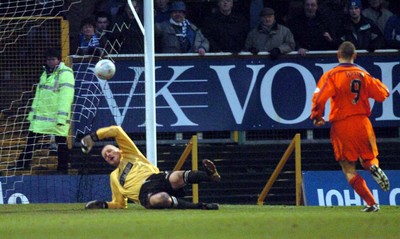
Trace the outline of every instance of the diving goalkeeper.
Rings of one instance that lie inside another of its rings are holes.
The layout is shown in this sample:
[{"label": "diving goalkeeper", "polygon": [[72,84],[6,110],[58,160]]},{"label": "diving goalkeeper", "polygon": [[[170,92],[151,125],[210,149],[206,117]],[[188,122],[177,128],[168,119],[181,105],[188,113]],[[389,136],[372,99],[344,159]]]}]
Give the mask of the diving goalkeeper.
[{"label": "diving goalkeeper", "polygon": [[102,157],[111,165],[116,168],[110,175],[110,181],[113,201],[109,202],[97,200],[91,201],[86,204],[86,209],[127,208],[128,199],[149,209],[165,209],[169,208],[184,209],[193,209],[218,210],[220,206],[216,203],[193,203],[183,200],[184,192],[183,187],[188,184],[196,184],[202,182],[220,182],[220,177],[213,162],[207,159],[202,160],[205,171],[188,171],[161,172],[158,168],[151,164],[139,150],[135,144],[124,131],[120,126],[112,126],[101,128],[82,138],[81,142],[83,151],[87,153],[91,150],[95,142],[106,138],[114,138],[118,146],[110,145],[105,145],[101,151]]}]

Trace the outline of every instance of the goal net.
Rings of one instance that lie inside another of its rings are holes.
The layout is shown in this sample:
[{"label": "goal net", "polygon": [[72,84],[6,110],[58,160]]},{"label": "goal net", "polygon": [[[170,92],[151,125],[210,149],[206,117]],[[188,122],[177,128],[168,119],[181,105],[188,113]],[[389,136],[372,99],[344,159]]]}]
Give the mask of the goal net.
[{"label": "goal net", "polygon": [[[117,122],[117,118],[123,113],[117,105],[109,104],[116,97],[129,97],[129,92],[124,95],[112,95],[104,93],[110,91],[115,84],[121,83],[119,79],[104,81],[97,78],[93,72],[95,64],[101,59],[107,58],[113,60],[113,56],[124,53],[128,46],[128,38],[133,36],[132,29],[136,28],[136,23],[134,19],[114,19],[110,16],[111,24],[98,38],[101,43],[82,53],[82,48],[69,42],[77,39],[76,32],[72,33],[71,23],[82,22],[84,17],[76,19],[76,11],[84,9],[83,3],[92,1],[71,0],[67,1],[61,0],[31,0],[0,2],[0,83],[0,168],[0,203],[59,202],[87,201],[94,192],[91,188],[93,182],[102,182],[104,178],[89,174],[94,166],[80,151],[77,145],[80,137],[92,131],[93,121],[99,118],[98,109],[106,106],[112,113]],[[57,170],[57,149],[60,145],[55,142],[56,137],[52,135],[36,136],[33,152],[24,152],[33,154],[29,167],[17,167],[19,159],[28,143],[29,123],[27,119],[39,80],[45,62],[44,53],[47,48],[56,48],[62,51],[62,62],[73,69],[75,80],[75,91],[74,102],[72,106],[71,127],[67,142],[70,154],[67,173],[60,176]],[[94,9],[97,1],[93,1],[93,11],[91,19],[95,25],[96,13],[103,9]],[[143,61],[141,57],[135,68],[135,73],[141,75],[140,67],[143,67]],[[135,39],[129,39],[140,47],[143,42],[143,34]],[[122,16],[128,15],[122,4],[118,14]],[[110,172],[110,168],[105,166],[100,172]],[[137,53],[143,52],[143,48],[139,48]],[[26,195],[35,191],[36,195]],[[62,191],[64,195],[56,197]],[[108,179],[103,183],[108,186]],[[137,30],[134,34],[141,33]]]}]

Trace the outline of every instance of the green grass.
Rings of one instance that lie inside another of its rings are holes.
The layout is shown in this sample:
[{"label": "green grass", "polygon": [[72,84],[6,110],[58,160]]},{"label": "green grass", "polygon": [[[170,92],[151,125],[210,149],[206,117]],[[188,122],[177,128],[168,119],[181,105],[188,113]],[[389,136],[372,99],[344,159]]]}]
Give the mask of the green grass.
[{"label": "green grass", "polygon": [[166,238],[171,239],[180,238],[184,239],[241,238],[245,239],[268,238],[384,238],[400,238],[400,228],[398,224],[400,216],[400,207],[381,206],[381,211],[377,213],[366,213],[360,212],[361,207],[315,207],[222,205],[219,211],[187,210],[147,210],[139,206],[132,206],[125,210],[83,210],[84,204],[29,204],[27,205],[0,205],[0,238],[27,238],[31,239],[40,238],[108,238],[112,239],[129,238]]}]

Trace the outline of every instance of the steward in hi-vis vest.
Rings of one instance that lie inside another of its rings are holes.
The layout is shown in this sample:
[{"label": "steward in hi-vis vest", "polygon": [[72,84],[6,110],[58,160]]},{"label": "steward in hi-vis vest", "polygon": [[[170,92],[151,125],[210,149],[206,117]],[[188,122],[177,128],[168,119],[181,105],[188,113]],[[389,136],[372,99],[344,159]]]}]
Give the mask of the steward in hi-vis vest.
[{"label": "steward in hi-vis vest", "polygon": [[74,98],[74,86],[75,82],[72,69],[68,67],[62,62],[50,74],[46,69],[41,75],[39,84],[37,86],[35,96],[32,105],[31,113],[29,113],[28,120],[31,124],[29,130],[36,133],[47,134],[62,136],[68,136],[70,125],[71,106]]}]

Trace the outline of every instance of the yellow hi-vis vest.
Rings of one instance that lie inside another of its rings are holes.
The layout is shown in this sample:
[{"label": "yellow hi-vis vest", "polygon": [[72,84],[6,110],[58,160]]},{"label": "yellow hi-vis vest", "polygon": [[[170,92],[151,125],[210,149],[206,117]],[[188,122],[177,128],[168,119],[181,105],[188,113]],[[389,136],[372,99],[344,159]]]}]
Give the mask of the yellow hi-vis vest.
[{"label": "yellow hi-vis vest", "polygon": [[40,81],[36,88],[35,96],[32,103],[32,108],[27,120],[30,121],[30,126],[29,130],[36,133],[56,135],[59,136],[68,136],[70,125],[71,108],[74,97],[74,89],[75,81],[72,69],[68,67],[62,62],[49,77],[45,70],[40,77]]}]

